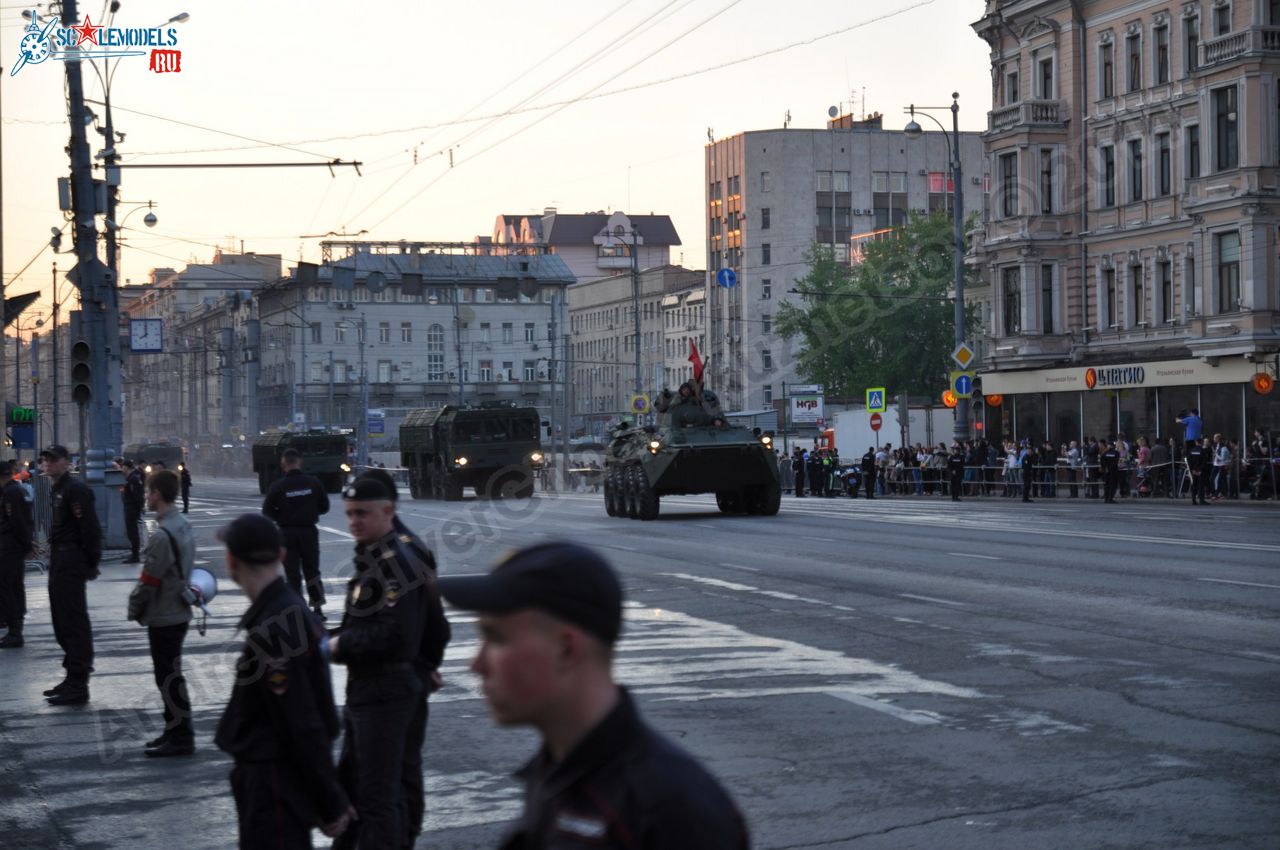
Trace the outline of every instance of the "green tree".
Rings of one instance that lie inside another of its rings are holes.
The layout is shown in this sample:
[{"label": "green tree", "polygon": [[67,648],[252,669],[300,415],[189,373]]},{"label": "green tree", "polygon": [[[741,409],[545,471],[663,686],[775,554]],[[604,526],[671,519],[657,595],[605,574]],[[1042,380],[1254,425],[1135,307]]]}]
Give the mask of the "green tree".
[{"label": "green tree", "polygon": [[[806,254],[809,273],[795,283],[802,303],[780,305],[776,322],[777,333],[787,339],[799,338],[804,345],[797,359],[797,371],[805,381],[823,384],[828,396],[860,397],[866,387],[885,386],[889,392],[936,396],[945,388],[954,344],[954,306],[949,294],[953,286],[953,225],[948,217],[940,213],[925,217],[916,216],[882,240],[866,244],[861,261],[851,267],[835,261],[830,247],[814,244]],[[970,339],[977,334],[976,309],[969,305],[966,324]],[[966,286],[975,278],[967,271]]]}]

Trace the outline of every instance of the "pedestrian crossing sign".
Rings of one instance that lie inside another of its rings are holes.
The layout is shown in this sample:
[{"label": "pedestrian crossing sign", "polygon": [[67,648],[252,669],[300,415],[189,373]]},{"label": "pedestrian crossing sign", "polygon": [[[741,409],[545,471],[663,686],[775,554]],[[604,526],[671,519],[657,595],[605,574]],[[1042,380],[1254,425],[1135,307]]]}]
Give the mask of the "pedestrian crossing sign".
[{"label": "pedestrian crossing sign", "polygon": [[868,412],[883,413],[887,411],[886,400],[886,388],[870,388],[866,390],[866,408]]}]

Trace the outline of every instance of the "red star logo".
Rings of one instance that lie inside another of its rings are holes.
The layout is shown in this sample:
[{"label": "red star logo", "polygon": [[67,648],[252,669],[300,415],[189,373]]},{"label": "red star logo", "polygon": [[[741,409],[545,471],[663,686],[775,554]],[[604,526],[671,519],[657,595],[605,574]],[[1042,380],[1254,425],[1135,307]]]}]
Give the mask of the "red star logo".
[{"label": "red star logo", "polygon": [[77,41],[77,46],[83,42],[88,41],[95,45],[99,44],[97,40],[97,33],[104,27],[92,25],[88,15],[86,15],[84,22],[81,26],[71,28],[71,30],[78,33],[79,37]]}]

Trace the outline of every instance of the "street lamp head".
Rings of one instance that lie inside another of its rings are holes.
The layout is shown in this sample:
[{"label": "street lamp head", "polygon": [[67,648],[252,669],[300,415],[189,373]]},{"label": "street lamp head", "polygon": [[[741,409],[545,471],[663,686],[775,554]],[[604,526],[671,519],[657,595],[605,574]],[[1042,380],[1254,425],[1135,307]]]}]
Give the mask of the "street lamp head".
[{"label": "street lamp head", "polygon": [[168,23],[184,23],[190,19],[190,14],[186,12],[183,12],[170,18]]},{"label": "street lamp head", "polygon": [[158,220],[157,216],[153,212],[149,212],[145,215],[143,220],[146,226],[153,227],[157,224]]},{"label": "street lamp head", "polygon": [[903,128],[903,133],[906,138],[912,140],[920,138],[923,134],[923,130],[920,124],[913,119]]}]

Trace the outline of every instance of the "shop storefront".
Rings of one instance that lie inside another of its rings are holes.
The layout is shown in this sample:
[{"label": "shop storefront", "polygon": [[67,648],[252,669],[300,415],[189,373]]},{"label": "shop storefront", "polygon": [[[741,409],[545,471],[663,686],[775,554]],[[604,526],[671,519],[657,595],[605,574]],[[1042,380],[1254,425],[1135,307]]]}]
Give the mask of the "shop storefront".
[{"label": "shop storefront", "polygon": [[1245,445],[1254,428],[1260,428],[1270,434],[1280,433],[1280,391],[1260,395],[1253,387],[1253,376],[1269,367],[1239,358],[1222,359],[1215,365],[1195,359],[1038,370],[983,373],[981,377],[985,400],[981,420],[987,439],[1048,439],[1058,444],[1089,437],[1108,437],[1120,433],[1130,440],[1143,436],[1151,440],[1183,439],[1183,429],[1176,421],[1179,415],[1193,408],[1200,409],[1206,435],[1220,433]]}]

